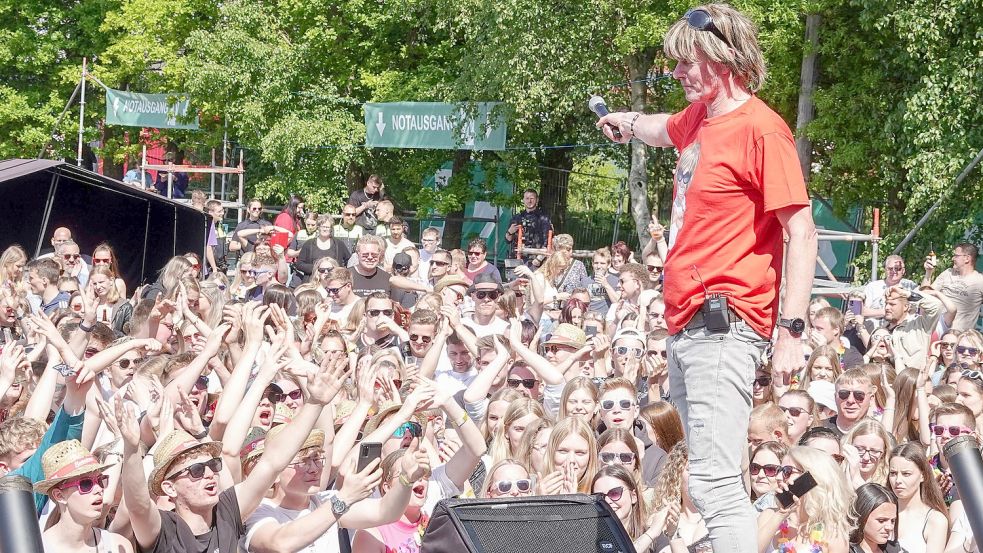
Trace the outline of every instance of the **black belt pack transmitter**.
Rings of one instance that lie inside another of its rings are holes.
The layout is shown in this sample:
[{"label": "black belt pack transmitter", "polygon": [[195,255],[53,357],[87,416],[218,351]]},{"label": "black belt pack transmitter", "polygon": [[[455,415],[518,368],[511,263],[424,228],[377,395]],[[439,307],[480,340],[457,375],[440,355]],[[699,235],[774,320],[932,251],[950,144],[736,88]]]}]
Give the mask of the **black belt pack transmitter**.
[{"label": "black belt pack transmitter", "polygon": [[713,332],[729,331],[730,325],[730,314],[727,297],[717,294],[710,294],[706,298],[701,309],[703,316],[706,329]]}]

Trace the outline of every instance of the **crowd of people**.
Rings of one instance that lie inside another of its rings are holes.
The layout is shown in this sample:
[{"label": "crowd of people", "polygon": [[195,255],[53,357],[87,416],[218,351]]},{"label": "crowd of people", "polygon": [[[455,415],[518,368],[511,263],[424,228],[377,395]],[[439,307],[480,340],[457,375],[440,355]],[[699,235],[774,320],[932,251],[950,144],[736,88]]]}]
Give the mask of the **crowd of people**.
[{"label": "crowd of people", "polygon": [[[224,209],[212,200],[202,207],[214,219],[204,264],[196,252],[172,258],[151,285],[134,286],[120,278],[120,253],[107,242],[82,255],[70,228],[54,230],[50,253],[31,259],[15,244],[0,255],[0,329],[0,471],[32,480],[44,543],[49,551],[417,551],[436,502],[449,497],[510,497],[575,493],[602,494],[640,552],[711,551],[708,529],[690,491],[685,431],[668,380],[667,332],[662,273],[665,229],[653,222],[649,246],[636,254],[623,243],[595,250],[588,266],[573,257],[573,238],[559,233],[538,270],[522,264],[504,281],[480,237],[463,249],[444,249],[438,228],[425,228],[415,243],[400,217],[384,212],[385,201],[352,196],[340,220],[309,212],[295,195],[273,222],[264,219],[262,202],[249,202],[248,217],[227,236],[219,236]],[[974,329],[983,291],[973,244],[960,243],[952,250],[952,267],[933,279],[938,259],[926,258],[921,285],[906,279],[903,259],[893,256],[884,261],[886,276],[842,298],[843,310],[818,297],[809,304],[806,367],[789,381],[773,377],[768,358],[756,367],[744,465],[747,495],[756,510],[760,551],[975,551],[977,546],[940,446],[983,425],[982,335]],[[781,493],[808,471],[817,485],[789,504],[780,501]],[[381,444],[377,456],[358,466],[367,444]],[[371,209],[370,229],[356,221]]]}]

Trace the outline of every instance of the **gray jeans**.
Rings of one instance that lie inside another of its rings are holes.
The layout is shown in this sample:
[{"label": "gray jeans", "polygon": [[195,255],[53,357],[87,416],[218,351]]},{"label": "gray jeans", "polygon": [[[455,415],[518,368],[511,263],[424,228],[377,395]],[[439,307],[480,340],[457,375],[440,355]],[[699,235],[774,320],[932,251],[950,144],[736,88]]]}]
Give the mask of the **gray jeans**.
[{"label": "gray jeans", "polygon": [[706,522],[715,552],[753,553],[757,551],[756,514],[743,483],[741,468],[743,454],[748,446],[747,435],[752,399],[751,390],[756,366],[760,363],[767,344],[749,325],[733,315],[729,331],[711,332],[704,327],[683,330],[669,338],[667,345],[671,396],[679,411],[686,434],[689,459],[689,493]]}]

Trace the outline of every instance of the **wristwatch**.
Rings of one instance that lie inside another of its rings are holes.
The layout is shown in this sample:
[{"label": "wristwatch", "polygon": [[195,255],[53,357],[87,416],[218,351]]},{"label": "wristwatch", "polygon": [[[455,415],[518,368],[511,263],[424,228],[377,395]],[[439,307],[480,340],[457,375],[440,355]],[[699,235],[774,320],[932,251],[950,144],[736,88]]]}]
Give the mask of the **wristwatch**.
[{"label": "wristwatch", "polygon": [[789,319],[779,318],[777,326],[787,328],[792,336],[797,338],[801,336],[805,329],[805,323],[803,319],[799,318]]},{"label": "wristwatch", "polygon": [[336,495],[330,497],[330,502],[332,507],[332,511],[335,515],[340,517],[346,513],[351,507]]}]

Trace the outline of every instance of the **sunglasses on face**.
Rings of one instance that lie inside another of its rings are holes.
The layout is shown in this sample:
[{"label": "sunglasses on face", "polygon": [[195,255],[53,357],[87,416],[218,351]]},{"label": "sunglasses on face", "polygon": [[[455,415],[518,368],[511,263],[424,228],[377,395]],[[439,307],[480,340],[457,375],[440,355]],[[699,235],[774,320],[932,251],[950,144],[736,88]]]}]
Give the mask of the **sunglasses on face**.
[{"label": "sunglasses on face", "polygon": [[971,434],[973,430],[964,426],[946,426],[931,424],[931,430],[935,436],[942,436],[946,434],[946,431],[952,437],[956,437],[963,434]]},{"label": "sunglasses on face", "polygon": [[441,267],[445,267],[450,265],[450,262],[433,260],[432,259],[431,263],[436,266]]},{"label": "sunglasses on face", "polygon": [[765,476],[771,478],[775,477],[780,474],[786,477],[785,469],[790,469],[793,467],[786,467],[774,464],[767,464],[763,465],[752,462],[749,466],[749,472],[751,476],[755,476],[763,471]]},{"label": "sunglasses on face", "polygon": [[248,269],[240,269],[240,274],[246,276],[252,276],[252,271]]},{"label": "sunglasses on face", "polygon": [[392,309],[371,309],[366,312],[372,317],[377,317],[381,314],[391,318],[394,312]]},{"label": "sunglasses on face", "polygon": [[93,265],[107,265],[111,264],[111,259],[107,258],[93,258]]},{"label": "sunglasses on face", "polygon": [[322,274],[327,274],[331,272],[332,268],[333,267],[327,266],[323,267],[318,267],[318,272]]},{"label": "sunglasses on face", "polygon": [[805,413],[807,413],[806,409],[795,407],[786,407],[778,406],[784,412],[791,414],[791,416],[796,418]]},{"label": "sunglasses on face", "polygon": [[263,399],[267,399],[270,403],[275,404],[282,402],[284,398],[284,395],[282,391],[272,388],[268,388],[263,395]]},{"label": "sunglasses on face", "polygon": [[502,494],[509,493],[514,485],[519,492],[527,492],[531,489],[532,483],[531,479],[520,479],[516,480],[502,480],[498,481],[493,484],[493,489],[495,489]]},{"label": "sunglasses on face", "polygon": [[854,401],[859,403],[864,401],[866,397],[866,392],[858,390],[840,390],[836,392],[840,400],[845,401],[849,398],[852,394]]},{"label": "sunglasses on face", "polygon": [[477,257],[483,255],[484,252],[476,251],[471,251],[467,252],[467,257]]},{"label": "sunglasses on face", "polygon": [[624,491],[624,486],[618,486],[613,488],[612,488],[606,492],[601,493],[602,496],[604,496],[614,502],[618,501],[622,498]]},{"label": "sunglasses on face", "polygon": [[956,342],[950,342],[942,341],[944,342],[940,342],[940,347],[947,348],[952,348],[956,346]]},{"label": "sunglasses on face", "polygon": [[221,458],[215,457],[208,461],[195,463],[171,475],[167,480],[178,478],[183,474],[187,474],[192,480],[198,480],[204,477],[206,467],[214,474],[218,474],[222,469],[223,463]]},{"label": "sunglasses on face", "polygon": [[337,295],[340,291],[341,290],[348,286],[350,284],[346,284],[344,285],[339,287],[333,288],[329,287],[325,290],[331,295]]},{"label": "sunglasses on face", "polygon": [[772,376],[761,376],[753,379],[753,385],[760,387],[766,387],[771,385],[772,381]]},{"label": "sunglasses on face", "polygon": [[493,301],[498,299],[500,295],[499,291],[495,290],[486,291],[480,290],[475,292],[475,296],[478,300],[482,300],[489,299]]},{"label": "sunglasses on face", "polygon": [[120,368],[126,370],[130,368],[132,364],[133,368],[134,367],[145,360],[142,358],[137,359],[121,359],[118,363]]},{"label": "sunglasses on face", "polygon": [[96,476],[90,476],[69,482],[59,487],[66,488],[77,487],[80,494],[87,494],[91,492],[97,484],[102,490],[107,487],[109,480],[109,476],[104,474]]},{"label": "sunglasses on face", "polygon": [[648,350],[646,353],[651,356],[658,356],[665,360],[667,359],[667,351],[665,350]]},{"label": "sunglasses on face", "polygon": [[664,270],[662,266],[652,265],[646,265],[648,272],[653,273],[660,273]]},{"label": "sunglasses on face", "polygon": [[600,452],[599,457],[600,461],[605,464],[610,464],[619,463],[624,465],[633,463],[635,459],[634,453],[630,452],[622,452],[618,453],[612,452]]},{"label": "sunglasses on face", "polygon": [[630,347],[624,346],[618,346],[614,348],[614,352],[619,356],[625,356],[630,353],[637,358],[641,357],[643,350],[639,348]]},{"label": "sunglasses on face", "polygon": [[375,259],[379,258],[379,253],[364,252],[359,254],[360,259],[361,258],[368,259]]},{"label": "sunglasses on face", "polygon": [[411,342],[421,342],[425,344],[431,343],[433,338],[432,336],[415,334],[409,334],[409,338]]},{"label": "sunglasses on face", "polygon": [[300,388],[289,392],[284,393],[285,398],[288,398],[295,401],[301,399],[303,396],[303,392]]},{"label": "sunglasses on face", "polygon": [[310,455],[308,456],[293,462],[289,463],[289,467],[308,466],[312,466],[316,468],[323,468],[325,460],[325,455]]},{"label": "sunglasses on face", "polygon": [[691,9],[684,14],[684,18],[691,27],[697,30],[710,32],[726,44],[727,46],[732,48],[732,45],[714,23],[710,14],[705,9]]},{"label": "sunglasses on face", "polygon": [[412,437],[418,437],[422,436],[422,427],[419,422],[412,421],[408,421],[399,426],[393,434],[393,437],[402,438],[408,434]]},{"label": "sunglasses on face", "polygon": [[975,356],[979,354],[980,350],[976,348],[964,346],[957,346],[956,349],[957,353],[962,354],[967,354],[971,356]]},{"label": "sunglasses on face", "polygon": [[511,388],[518,388],[520,385],[530,390],[534,388],[537,382],[537,379],[518,379],[509,378],[507,381],[507,385]]},{"label": "sunglasses on face", "polygon": [[64,253],[63,258],[65,261],[76,260],[80,259],[80,254],[65,254]]},{"label": "sunglasses on face", "polygon": [[614,409],[616,403],[621,410],[627,410],[631,408],[634,404],[633,400],[623,399],[616,402],[613,400],[605,400],[601,401],[601,409],[608,411]]}]

